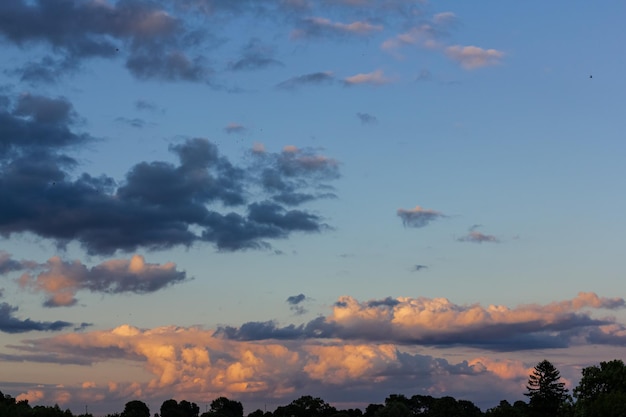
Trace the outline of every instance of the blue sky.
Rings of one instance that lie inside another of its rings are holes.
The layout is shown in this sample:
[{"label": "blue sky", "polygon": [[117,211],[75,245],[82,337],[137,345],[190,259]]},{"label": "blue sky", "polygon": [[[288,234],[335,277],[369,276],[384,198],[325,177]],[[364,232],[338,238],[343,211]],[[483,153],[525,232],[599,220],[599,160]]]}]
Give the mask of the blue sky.
[{"label": "blue sky", "polygon": [[529,370],[544,358],[559,367],[571,389],[577,382],[581,367],[620,357],[625,341],[623,262],[626,232],[624,117],[623,3],[617,1],[528,3],[379,0],[147,1],[11,0],[0,4],[0,113],[0,285],[1,391],[38,403],[57,403],[79,411],[87,402],[95,412],[120,411],[126,401],[140,397],[155,409],[170,396],[203,404],[221,395],[242,401],[246,409],[285,404],[301,395],[317,395],[337,405],[361,406],[381,401],[390,393],[448,395],[471,400],[483,408],[522,398]]}]

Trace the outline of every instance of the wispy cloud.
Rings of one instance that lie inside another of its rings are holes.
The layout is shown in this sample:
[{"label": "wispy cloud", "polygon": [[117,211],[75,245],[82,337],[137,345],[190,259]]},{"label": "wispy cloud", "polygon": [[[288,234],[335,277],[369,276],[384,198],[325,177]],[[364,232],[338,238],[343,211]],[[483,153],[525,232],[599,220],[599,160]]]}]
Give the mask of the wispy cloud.
[{"label": "wispy cloud", "polygon": [[224,129],[225,132],[229,134],[233,134],[242,133],[246,131],[246,127],[238,123],[230,122]]},{"label": "wispy cloud", "polygon": [[258,38],[252,38],[242,49],[241,57],[236,60],[229,63],[228,68],[234,71],[251,70],[256,70],[274,66],[283,66],[282,63],[274,58],[274,50],[270,46],[266,45]]},{"label": "wispy cloud", "polygon": [[310,17],[301,20],[299,28],[294,30],[291,35],[292,38],[303,38],[352,35],[357,35],[361,36],[366,35],[383,30],[383,26],[369,23],[364,21],[356,21],[349,23],[335,22],[326,18],[318,17]]},{"label": "wispy cloud", "polygon": [[469,230],[467,234],[457,239],[458,241],[463,242],[481,243],[486,242],[498,243],[501,241],[497,237],[493,235],[485,234],[477,230],[477,229],[482,226],[478,225],[473,225]]},{"label": "wispy cloud", "polygon": [[302,86],[309,85],[318,85],[329,84],[335,81],[335,78],[332,72],[328,71],[324,72],[318,72],[306,74],[294,77],[287,80],[283,81],[276,85],[276,89],[291,90]]},{"label": "wispy cloud", "polygon": [[443,213],[430,209],[425,209],[417,205],[414,209],[398,209],[397,214],[402,220],[404,226],[419,228],[423,227],[427,225],[433,221],[446,217]]},{"label": "wispy cloud", "polygon": [[375,116],[368,113],[365,113],[357,112],[357,116],[363,125],[370,124],[376,124],[378,120]]},{"label": "wispy cloud", "polygon": [[460,63],[462,67],[469,70],[488,66],[498,65],[504,55],[504,53],[495,49],[485,49],[475,46],[466,46],[454,45],[446,48],[445,51],[446,55],[452,59]]},{"label": "wispy cloud", "polygon": [[343,82],[345,86],[350,86],[362,84],[379,85],[390,83],[392,80],[384,75],[383,70],[378,70],[368,73],[361,73],[351,76],[344,78]]}]

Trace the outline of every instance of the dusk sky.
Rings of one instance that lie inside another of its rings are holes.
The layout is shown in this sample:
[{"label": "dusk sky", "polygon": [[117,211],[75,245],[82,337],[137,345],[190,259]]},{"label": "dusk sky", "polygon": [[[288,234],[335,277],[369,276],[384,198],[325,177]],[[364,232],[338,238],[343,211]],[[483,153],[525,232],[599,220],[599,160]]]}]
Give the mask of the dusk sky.
[{"label": "dusk sky", "polygon": [[389,394],[452,396],[488,409],[503,400],[522,400],[530,369],[546,358],[560,370],[570,391],[579,382],[581,368],[624,356],[626,341],[626,220],[626,62],[625,1],[543,1],[299,0],[0,0],[0,390],[19,399],[97,413],[120,412],[127,401],[140,398],[155,413],[166,398],[197,402],[201,409],[220,395],[243,402],[246,414],[264,406],[270,411],[303,395],[320,397],[341,409],[383,402]]}]

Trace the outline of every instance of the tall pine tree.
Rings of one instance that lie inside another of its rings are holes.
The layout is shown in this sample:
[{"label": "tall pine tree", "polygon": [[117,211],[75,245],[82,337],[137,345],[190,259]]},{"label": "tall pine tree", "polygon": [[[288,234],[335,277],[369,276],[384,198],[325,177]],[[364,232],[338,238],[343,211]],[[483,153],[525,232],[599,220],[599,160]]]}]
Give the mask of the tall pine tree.
[{"label": "tall pine tree", "polygon": [[529,378],[527,386],[527,392],[524,394],[530,398],[529,408],[532,416],[557,416],[569,397],[564,383],[560,381],[560,372],[548,360],[544,360],[535,366],[533,371]]}]

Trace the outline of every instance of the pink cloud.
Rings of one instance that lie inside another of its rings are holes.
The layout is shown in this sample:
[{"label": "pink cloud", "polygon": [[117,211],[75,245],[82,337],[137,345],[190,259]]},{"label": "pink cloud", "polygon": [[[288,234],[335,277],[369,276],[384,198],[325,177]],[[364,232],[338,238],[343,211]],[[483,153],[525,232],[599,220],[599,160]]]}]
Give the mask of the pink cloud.
[{"label": "pink cloud", "polygon": [[454,45],[446,48],[445,51],[446,55],[452,59],[460,63],[463,68],[470,70],[487,66],[491,66],[499,64],[504,54],[503,52],[495,49],[485,49],[475,46],[466,46]]},{"label": "pink cloud", "polygon": [[385,77],[382,70],[377,70],[370,73],[361,73],[348,77],[343,80],[344,84],[349,86],[353,85],[364,84],[381,85],[386,84],[391,82],[391,79]]}]

